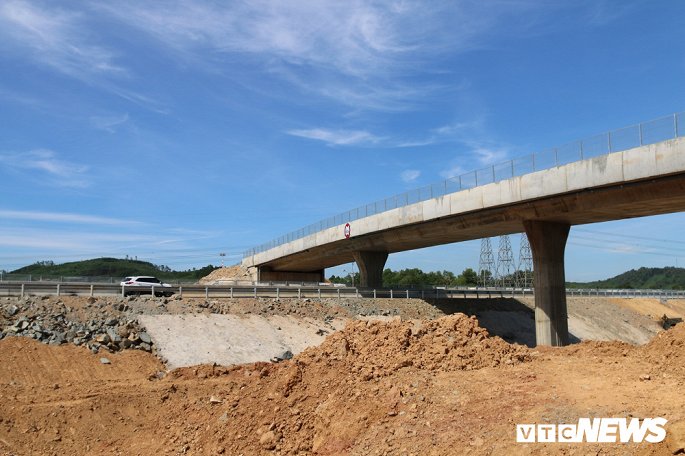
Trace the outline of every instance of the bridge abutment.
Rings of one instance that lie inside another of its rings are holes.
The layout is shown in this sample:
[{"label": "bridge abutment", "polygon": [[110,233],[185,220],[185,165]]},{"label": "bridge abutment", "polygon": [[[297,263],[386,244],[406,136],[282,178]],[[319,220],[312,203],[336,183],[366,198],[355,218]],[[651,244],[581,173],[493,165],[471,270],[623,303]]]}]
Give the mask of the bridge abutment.
[{"label": "bridge abutment", "polygon": [[355,251],[353,255],[360,272],[360,287],[367,288],[382,288],[383,284],[383,269],[388,257],[388,252],[374,251]]},{"label": "bridge abutment", "polygon": [[563,223],[527,220],[523,223],[532,249],[534,266],[535,309],[536,341],[537,345],[563,346],[569,344],[567,305],[566,300],[564,258],[565,247],[570,228],[569,224]]},{"label": "bridge abutment", "polygon": [[318,283],[325,281],[324,270],[314,271],[311,272],[275,271],[268,267],[259,267],[257,280],[260,282],[314,282]]}]

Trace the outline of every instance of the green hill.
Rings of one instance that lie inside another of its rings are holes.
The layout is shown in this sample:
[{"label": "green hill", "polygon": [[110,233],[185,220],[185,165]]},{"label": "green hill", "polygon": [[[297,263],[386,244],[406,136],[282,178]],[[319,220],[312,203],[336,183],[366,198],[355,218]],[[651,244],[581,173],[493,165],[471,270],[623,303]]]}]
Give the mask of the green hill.
[{"label": "green hill", "polygon": [[609,279],[584,283],[570,282],[566,285],[571,288],[590,288],[613,289],[669,289],[676,290],[685,289],[685,269],[673,267],[659,268],[646,268],[644,267],[631,270]]},{"label": "green hill", "polygon": [[34,276],[51,277],[107,277],[122,278],[126,276],[146,275],[154,276],[167,281],[195,281],[216,269],[212,264],[202,268],[183,271],[174,271],[166,266],[162,266],[143,261],[128,259],[104,258],[98,258],[89,260],[56,264],[51,261],[44,261],[35,263],[10,272],[12,274],[29,274]]}]

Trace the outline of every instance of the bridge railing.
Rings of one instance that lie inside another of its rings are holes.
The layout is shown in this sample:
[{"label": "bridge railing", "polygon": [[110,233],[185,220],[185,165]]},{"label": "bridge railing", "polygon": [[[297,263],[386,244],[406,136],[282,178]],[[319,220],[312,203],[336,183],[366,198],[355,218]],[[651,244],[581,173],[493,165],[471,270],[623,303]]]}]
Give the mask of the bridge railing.
[{"label": "bridge railing", "polygon": [[326,229],[397,208],[484,185],[598,156],[685,136],[685,111],[631,126],[615,130],[553,148],[523,156],[450,178],[443,181],[412,190],[364,205],[328,218],[283,235],[273,240],[250,249],[244,252],[243,258],[260,253]]}]

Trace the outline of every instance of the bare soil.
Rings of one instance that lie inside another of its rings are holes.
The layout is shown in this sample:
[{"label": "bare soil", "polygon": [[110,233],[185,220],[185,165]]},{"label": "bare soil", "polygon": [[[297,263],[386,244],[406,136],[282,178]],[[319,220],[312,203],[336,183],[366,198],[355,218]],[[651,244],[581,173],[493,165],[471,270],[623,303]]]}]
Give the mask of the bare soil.
[{"label": "bare soil", "polygon": [[[82,346],[43,344],[25,337],[6,337],[0,341],[0,454],[142,454],[294,454],[349,455],[546,454],[658,455],[677,454],[685,434],[685,324],[658,333],[644,346],[615,341],[585,341],[562,348],[531,348],[491,335],[475,318],[456,311],[460,304],[467,313],[492,312],[525,314],[524,305],[506,301],[500,304],[450,303],[401,302],[393,300],[333,302],[250,300],[217,302],[143,299],[127,301],[132,314],[211,313],[286,315],[325,319],[332,316],[350,318],[344,329],[328,336],[321,345],[306,349],[291,360],[274,363],[254,363],[235,366],[200,365],[169,370],[154,355],[137,349],[95,355]],[[605,444],[515,443],[516,423],[574,423],[581,417],[658,417],[668,418],[666,441],[656,444]],[[92,319],[92,312],[118,307],[83,305],[80,298],[63,299],[75,318]],[[644,315],[618,303],[619,314],[640,325]],[[358,319],[361,313],[401,318],[386,322]],[[602,305],[589,309],[609,317]],[[24,307],[17,317],[33,311]]]}]

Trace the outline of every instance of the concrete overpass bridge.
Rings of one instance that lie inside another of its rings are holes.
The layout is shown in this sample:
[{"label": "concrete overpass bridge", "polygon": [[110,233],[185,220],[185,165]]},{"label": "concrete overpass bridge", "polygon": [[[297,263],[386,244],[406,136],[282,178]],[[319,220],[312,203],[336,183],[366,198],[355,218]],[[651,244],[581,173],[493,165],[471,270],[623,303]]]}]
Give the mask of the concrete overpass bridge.
[{"label": "concrete overpass bridge", "polygon": [[390,253],[450,243],[521,232],[526,232],[531,244],[534,264],[537,344],[564,345],[568,343],[568,332],[565,288],[564,253],[570,226],[683,211],[685,208],[685,113],[679,113],[489,167],[407,193],[369,204],[306,227],[245,252],[243,262],[245,267],[256,267],[259,280],[293,280],[322,281],[325,268],[355,261],[359,268],[362,287],[381,288],[383,267]]}]

